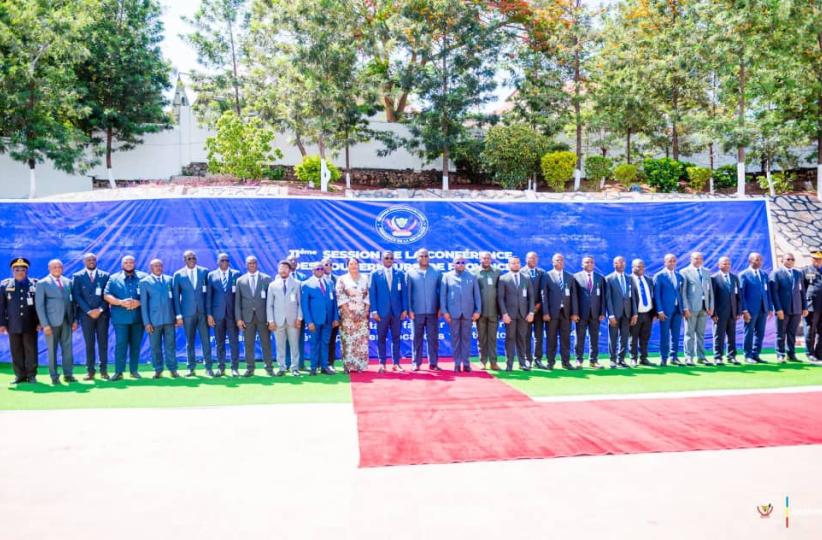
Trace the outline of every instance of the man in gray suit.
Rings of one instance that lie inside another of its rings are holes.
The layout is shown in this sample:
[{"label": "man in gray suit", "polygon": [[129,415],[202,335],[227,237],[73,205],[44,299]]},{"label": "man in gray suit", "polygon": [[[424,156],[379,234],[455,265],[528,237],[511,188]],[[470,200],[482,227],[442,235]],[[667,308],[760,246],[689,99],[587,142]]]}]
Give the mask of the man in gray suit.
[{"label": "man in gray suit", "polygon": [[474,322],[479,319],[481,308],[480,292],[476,277],[469,272],[465,271],[467,260],[462,256],[456,256],[453,261],[454,269],[443,276],[440,292],[440,305],[446,321],[450,326],[451,343],[455,366],[455,372],[465,371],[470,372],[471,329]]},{"label": "man in gray suit", "polygon": [[178,378],[176,353],[175,314],[173,294],[173,280],[171,276],[163,274],[163,262],[159,259],[153,259],[149,266],[151,272],[140,281],[140,304],[141,314],[145,329],[149,336],[154,374],[152,379],[160,379],[164,369],[168,369],[172,378]]},{"label": "man in gray suit", "polygon": [[497,301],[502,318],[506,328],[505,347],[507,360],[506,365],[506,371],[512,371],[515,353],[518,358],[520,367],[524,371],[531,371],[527,359],[528,336],[531,324],[535,316],[535,300],[536,294],[529,278],[520,272],[521,268],[519,257],[514,256],[509,259],[509,272],[499,278]]},{"label": "man in gray suit", "polygon": [[714,365],[714,363],[706,358],[704,343],[707,317],[713,317],[714,307],[713,288],[710,273],[703,266],[703,255],[699,252],[693,252],[690,257],[691,264],[680,272],[683,279],[682,289],[683,303],[683,316],[686,322],[686,333],[684,339],[684,347],[687,365],[694,365],[694,357],[698,358],[700,363],[708,365]]},{"label": "man in gray suit", "polygon": [[274,376],[270,334],[267,323],[267,294],[271,279],[269,275],[258,271],[258,262],[255,256],[248,256],[246,260],[247,272],[237,279],[237,295],[235,301],[235,318],[238,328],[244,332],[244,345],[247,368],[243,376],[250,377],[254,375],[255,367],[255,340],[259,334],[266,373],[270,376]]},{"label": "man in gray suit", "polygon": [[632,293],[631,280],[625,273],[626,263],[624,257],[618,256],[613,259],[614,272],[606,276],[606,308],[609,326],[609,344],[610,368],[628,368],[625,359],[628,346],[630,327],[635,324],[637,320],[635,303]]},{"label": "man in gray suit", "polygon": [[61,351],[63,372],[65,382],[76,382],[73,372],[72,332],[78,327],[75,321],[75,310],[71,291],[72,285],[71,280],[63,276],[63,263],[57,259],[53,259],[48,264],[49,274],[37,283],[35,298],[36,311],[45,336],[48,350],[48,367],[53,384],[59,384],[59,373],[56,366],[57,348]]},{"label": "man in gray suit", "polygon": [[417,251],[416,256],[418,264],[407,271],[408,312],[408,316],[413,322],[413,343],[414,371],[421,370],[423,335],[427,338],[429,370],[434,371],[439,371],[438,360],[438,325],[439,327],[441,273],[437,269],[430,266],[428,249],[422,248]]},{"label": "man in gray suit", "polygon": [[492,254],[483,250],[480,254],[480,267],[475,274],[480,289],[481,301],[481,315],[477,322],[479,355],[483,370],[490,361],[490,370],[500,370],[497,361],[497,333],[499,321],[497,298],[497,288],[500,271],[492,266]]},{"label": "man in gray suit", "polygon": [[292,376],[299,376],[299,337],[303,319],[301,307],[301,283],[291,276],[291,267],[288,261],[280,261],[278,268],[278,275],[268,287],[267,312],[268,329],[275,333],[275,337],[279,367],[277,376],[283,376],[286,371],[286,343],[288,342],[291,355],[290,362]]}]

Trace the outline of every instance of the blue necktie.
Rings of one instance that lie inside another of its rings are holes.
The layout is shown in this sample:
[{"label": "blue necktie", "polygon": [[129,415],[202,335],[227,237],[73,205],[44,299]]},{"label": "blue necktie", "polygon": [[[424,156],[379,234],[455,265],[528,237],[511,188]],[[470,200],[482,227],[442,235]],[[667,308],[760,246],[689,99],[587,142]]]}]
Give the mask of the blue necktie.
[{"label": "blue necktie", "polygon": [[648,302],[644,284],[643,283],[644,278],[640,277],[639,279],[640,283],[640,286],[639,286],[641,294],[641,298],[643,303],[643,306],[647,306]]},{"label": "blue necktie", "polygon": [[224,290],[224,292],[227,291],[227,282],[228,284],[227,274],[223,273],[221,279],[222,286]]}]

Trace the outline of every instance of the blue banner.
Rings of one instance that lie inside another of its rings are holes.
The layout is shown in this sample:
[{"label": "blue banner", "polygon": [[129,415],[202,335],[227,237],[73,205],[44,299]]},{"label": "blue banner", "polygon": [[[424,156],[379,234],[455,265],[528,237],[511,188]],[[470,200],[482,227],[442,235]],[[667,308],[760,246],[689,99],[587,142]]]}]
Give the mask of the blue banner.
[{"label": "blue banner", "polygon": [[[22,256],[31,259],[31,277],[44,277],[49,259],[61,258],[66,276],[82,269],[82,255],[88,251],[96,252],[100,269],[118,272],[122,255],[135,255],[137,268],[147,272],[150,259],[161,257],[169,274],[183,266],[182,252],[190,248],[198,254],[199,264],[215,269],[217,252],[225,251],[232,257],[232,266],[244,272],[244,258],[253,254],[259,259],[260,270],[275,276],[278,262],[291,252],[300,255],[300,272],[309,276],[311,263],[328,256],[333,259],[335,273],[342,274],[346,257],[357,256],[362,261],[361,270],[367,273],[378,265],[380,250],[394,249],[396,262],[404,267],[414,264],[414,250],[426,246],[434,266],[447,272],[455,252],[465,252],[470,271],[479,267],[478,251],[492,251],[497,267],[506,269],[508,258],[533,250],[540,255],[542,268],[549,268],[552,253],[564,253],[568,272],[579,271],[582,255],[591,254],[603,275],[612,272],[612,258],[621,254],[629,262],[636,257],[644,259],[649,276],[661,270],[664,254],[673,252],[686,267],[690,251],[702,251],[706,267],[715,272],[719,256],[730,256],[735,273],[745,268],[749,251],[762,252],[766,271],[772,267],[771,246],[765,200],[680,202],[569,203],[559,202],[363,201],[331,199],[216,199],[192,198],[72,203],[0,203],[0,260],[5,266],[12,257]],[[440,354],[450,356],[448,324],[440,322]],[[403,327],[403,357],[410,357],[411,327],[407,320]],[[84,346],[79,328],[75,336],[75,362],[82,363]],[[177,356],[182,359],[185,354],[184,332],[177,330]],[[10,361],[8,339],[0,339],[0,360]],[[658,325],[654,325],[650,348],[658,351]],[[371,356],[376,356],[376,325],[372,323]],[[40,337],[40,360],[46,362],[45,341]],[[773,345],[773,330],[770,322],[765,346]],[[498,334],[499,352],[503,354],[503,326]],[[146,338],[142,360],[149,362],[148,343]],[[602,333],[601,351],[607,345],[607,332]],[[710,344],[713,332],[709,322],[706,343]]]}]

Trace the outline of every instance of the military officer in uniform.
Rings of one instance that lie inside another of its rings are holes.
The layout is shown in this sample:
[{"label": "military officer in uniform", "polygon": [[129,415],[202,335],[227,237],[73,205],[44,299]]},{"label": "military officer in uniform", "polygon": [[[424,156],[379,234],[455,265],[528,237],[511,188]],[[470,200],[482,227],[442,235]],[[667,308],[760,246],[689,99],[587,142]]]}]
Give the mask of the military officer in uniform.
[{"label": "military officer in uniform", "polygon": [[804,321],[805,325],[804,334],[808,360],[814,363],[822,363],[822,248],[811,252],[812,264],[805,266],[802,271],[807,303],[807,314]]},{"label": "military officer in uniform", "polygon": [[15,377],[11,384],[27,382],[36,383],[38,355],[38,342],[37,337],[40,327],[35,305],[36,279],[28,278],[29,260],[21,257],[16,257],[9,263],[14,276],[0,282],[0,334],[8,333],[13,367]]}]

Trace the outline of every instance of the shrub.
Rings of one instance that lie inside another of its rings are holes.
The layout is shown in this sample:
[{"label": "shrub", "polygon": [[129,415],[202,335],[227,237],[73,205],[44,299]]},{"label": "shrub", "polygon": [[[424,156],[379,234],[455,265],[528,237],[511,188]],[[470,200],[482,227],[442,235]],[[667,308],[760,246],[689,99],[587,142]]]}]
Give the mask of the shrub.
[{"label": "shrub", "polygon": [[541,160],[541,169],[547,185],[555,191],[564,191],[565,182],[573,177],[575,166],[576,168],[577,156],[574,152],[565,151],[546,153]]},{"label": "shrub", "polygon": [[613,173],[615,180],[624,185],[628,186],[636,182],[639,178],[637,165],[624,163],[619,165],[615,168]]},{"label": "shrub", "polygon": [[268,171],[267,170],[265,175],[269,180],[278,181],[282,180],[285,176],[285,168],[281,166],[271,167]]},{"label": "shrub", "polygon": [[613,175],[613,161],[609,158],[602,156],[591,156],[585,159],[584,167],[586,178],[589,180],[599,182],[606,180]]},{"label": "shrub", "polygon": [[679,181],[685,174],[684,166],[679,161],[669,158],[663,158],[659,159],[646,159],[643,164],[643,168],[649,184],[652,187],[658,192],[667,193],[675,191]]},{"label": "shrub", "polygon": [[485,141],[485,147],[481,154],[482,162],[498,184],[507,189],[517,189],[522,187],[528,179],[539,172],[540,158],[543,154],[547,145],[547,140],[542,134],[522,123],[512,125],[498,125],[493,127],[488,131]]},{"label": "shrub", "polygon": [[243,179],[258,179],[263,177],[265,173],[264,168],[268,163],[282,157],[282,153],[278,148],[272,149],[271,144],[274,138],[273,130],[263,127],[260,118],[251,118],[245,121],[232,111],[227,111],[218,119],[216,136],[208,137],[205,144],[208,158],[208,169],[211,173],[228,175]]},{"label": "shrub", "polygon": [[711,176],[711,170],[704,167],[692,166],[686,168],[689,186],[696,191],[703,191],[708,184]]},{"label": "shrub", "polygon": [[737,184],[737,169],[735,165],[725,165],[720,167],[719,167],[713,171],[714,187],[716,189],[736,188]]},{"label": "shrub", "polygon": [[544,148],[544,153],[550,153],[559,152],[570,151],[570,147],[567,143],[556,141],[551,141],[547,143],[545,150]]},{"label": "shrub", "polygon": [[[299,180],[307,183],[313,181],[315,186],[320,186],[321,158],[317,155],[305,156],[300,164],[296,165],[294,169],[295,175]],[[330,160],[326,159],[327,166],[331,174],[331,182],[336,181],[340,179],[341,175],[340,171]]]},{"label": "shrub", "polygon": [[[771,174],[773,184],[775,193],[780,194],[792,191],[794,182],[796,179],[796,174],[781,172],[776,172]],[[769,190],[767,178],[765,175],[758,177],[758,183],[761,189]]]}]

